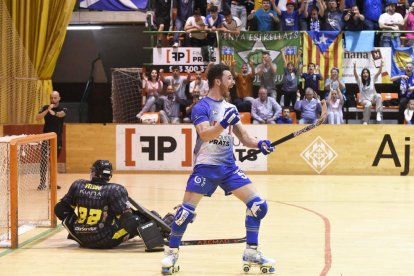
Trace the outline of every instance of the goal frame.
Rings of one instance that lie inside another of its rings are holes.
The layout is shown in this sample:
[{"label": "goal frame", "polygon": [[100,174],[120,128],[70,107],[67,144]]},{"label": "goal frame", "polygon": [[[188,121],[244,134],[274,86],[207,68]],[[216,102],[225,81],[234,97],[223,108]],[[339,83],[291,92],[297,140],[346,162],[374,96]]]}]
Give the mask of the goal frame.
[{"label": "goal frame", "polygon": [[43,134],[31,135],[28,136],[11,139],[9,143],[10,147],[10,183],[9,181],[10,189],[10,236],[10,248],[18,248],[18,170],[18,153],[19,145],[35,142],[40,142],[45,140],[49,140],[50,148],[49,160],[50,168],[50,198],[49,202],[50,206],[50,227],[55,228],[57,224],[57,220],[53,210],[57,200],[57,137],[56,133],[47,133]]}]

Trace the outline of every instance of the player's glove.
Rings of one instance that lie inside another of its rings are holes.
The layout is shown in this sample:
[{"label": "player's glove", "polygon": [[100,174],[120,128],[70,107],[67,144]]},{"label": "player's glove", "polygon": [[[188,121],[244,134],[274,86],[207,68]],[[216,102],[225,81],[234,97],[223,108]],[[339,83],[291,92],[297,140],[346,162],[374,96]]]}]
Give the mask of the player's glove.
[{"label": "player's glove", "polygon": [[230,125],[234,125],[238,122],[240,121],[239,113],[237,111],[234,107],[229,107],[231,108],[226,108],[223,119],[220,123],[221,126],[225,129]]},{"label": "player's glove", "polygon": [[274,151],[275,148],[271,146],[271,142],[268,140],[260,140],[258,143],[258,147],[263,154],[266,155],[267,155]]}]

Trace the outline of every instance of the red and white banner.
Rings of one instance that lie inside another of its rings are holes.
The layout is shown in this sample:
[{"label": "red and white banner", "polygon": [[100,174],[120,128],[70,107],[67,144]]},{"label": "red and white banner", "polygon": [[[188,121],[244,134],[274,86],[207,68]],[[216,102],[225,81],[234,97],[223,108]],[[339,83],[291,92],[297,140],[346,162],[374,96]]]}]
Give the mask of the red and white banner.
[{"label": "red and white banner", "polygon": [[[201,48],[195,47],[188,47],[190,48],[182,47],[177,48],[167,47],[160,48],[153,48],[153,65],[206,65],[207,61],[204,61],[202,55]],[[218,63],[218,59],[219,55],[218,48],[214,48],[214,57],[216,57],[215,63]]]},{"label": "red and white banner", "polygon": [[[139,171],[143,170],[166,171],[191,171],[193,166],[193,150],[196,140],[197,135],[193,125],[117,125],[116,130],[116,167],[118,171]],[[245,171],[267,171],[267,159],[264,155],[260,154],[254,160],[237,164]],[[248,132],[253,133],[259,138],[263,138],[267,137],[267,126],[244,125]],[[242,145],[235,136],[234,143],[234,155],[237,161],[250,150]]]}]

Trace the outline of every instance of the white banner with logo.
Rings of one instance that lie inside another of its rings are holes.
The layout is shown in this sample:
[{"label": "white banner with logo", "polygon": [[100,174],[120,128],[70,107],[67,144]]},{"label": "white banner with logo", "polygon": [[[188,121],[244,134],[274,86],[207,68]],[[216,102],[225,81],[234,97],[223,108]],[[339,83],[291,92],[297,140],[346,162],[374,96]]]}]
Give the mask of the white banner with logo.
[{"label": "white banner with logo", "polygon": [[[167,47],[163,47],[161,48],[153,48],[153,65],[206,65],[207,61],[203,60],[201,48],[197,47],[181,47],[177,48]],[[218,59],[219,55],[218,48],[214,48],[214,56],[213,61],[218,64]]]},{"label": "white banner with logo", "polygon": [[[162,170],[171,171],[188,171],[192,170],[193,162],[193,150],[196,140],[197,135],[193,125],[186,125],[117,125],[116,130],[116,167],[118,171],[151,170],[158,171]],[[236,162],[244,171],[267,171],[267,157],[260,154],[248,162]],[[255,135],[259,138],[267,138],[267,126],[262,125],[244,125],[247,131]],[[247,154],[248,148],[244,147],[239,140],[235,136],[234,141],[234,155],[237,161],[243,156]]]},{"label": "white banner with logo", "polygon": [[360,76],[362,69],[367,68],[369,69],[372,79],[377,72],[381,62],[381,59],[384,63],[382,73],[382,74],[378,79],[377,83],[391,83],[390,79],[391,71],[391,48],[387,47],[376,47],[374,51],[370,52],[344,52],[342,68],[342,78],[345,83],[356,83],[354,75],[354,62],[356,62],[356,68],[358,76]]}]

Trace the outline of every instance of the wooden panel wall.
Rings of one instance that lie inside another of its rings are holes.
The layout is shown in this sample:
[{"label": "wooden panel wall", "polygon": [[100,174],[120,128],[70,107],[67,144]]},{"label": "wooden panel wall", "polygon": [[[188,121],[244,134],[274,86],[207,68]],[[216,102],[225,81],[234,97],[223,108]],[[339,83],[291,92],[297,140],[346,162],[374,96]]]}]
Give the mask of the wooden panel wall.
[{"label": "wooden panel wall", "polygon": [[[329,175],[399,175],[404,170],[405,154],[405,148],[413,144],[414,138],[411,142],[406,140],[410,139],[410,135],[414,136],[414,128],[406,125],[343,125],[339,126],[331,125],[323,125],[305,134],[299,136],[278,146],[275,153],[269,156],[268,163],[269,172],[280,174],[316,174],[315,170],[300,156],[319,136],[328,146],[317,145],[313,149],[313,159],[317,161],[321,165],[330,161],[329,155],[335,152],[337,156],[320,174]],[[270,125],[268,128],[268,135],[271,140],[276,140],[283,136],[303,127],[299,125],[282,126]],[[380,158],[377,166],[373,166],[374,160],[385,138],[386,143],[383,151],[379,154],[387,158]],[[398,158],[401,167],[396,166],[395,162]],[[394,146],[395,152],[392,151],[392,146]],[[409,163],[413,163],[412,157]],[[409,175],[414,175],[411,171]]]},{"label": "wooden panel wall", "polygon": [[116,154],[115,145],[115,132],[116,124],[66,124],[66,129],[67,133],[66,136],[67,144],[66,169],[68,173],[82,173],[89,172],[89,170],[94,161],[98,159],[104,159],[111,160],[114,165],[115,162]]},{"label": "wooden panel wall", "polygon": [[[315,129],[278,146],[275,152],[268,157],[268,174],[296,174],[313,175],[317,174],[326,175],[398,175],[403,174],[414,175],[410,168],[414,171],[413,160],[411,156],[411,146],[414,140],[410,136],[414,136],[414,129],[407,125],[343,125],[339,126],[331,125],[323,125]],[[70,173],[83,173],[88,172],[91,165],[96,159],[110,159],[115,165],[116,151],[116,124],[66,124],[66,170]],[[268,138],[273,141],[303,127],[298,125],[268,125]],[[316,167],[316,170],[307,163],[301,155],[308,156],[309,162]],[[377,161],[377,165],[373,164],[377,155],[381,157]],[[319,139],[318,143],[312,146],[315,139]],[[5,131],[0,127],[0,133]],[[408,161],[405,153],[408,152]],[[380,150],[382,144],[385,146]],[[153,127],[163,127],[158,125]]]}]

